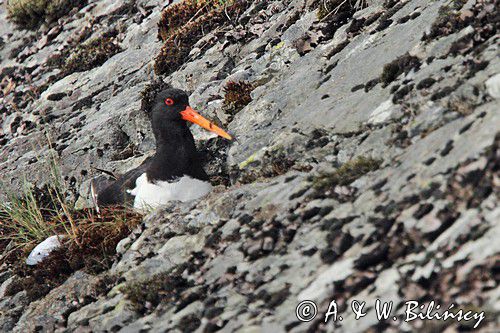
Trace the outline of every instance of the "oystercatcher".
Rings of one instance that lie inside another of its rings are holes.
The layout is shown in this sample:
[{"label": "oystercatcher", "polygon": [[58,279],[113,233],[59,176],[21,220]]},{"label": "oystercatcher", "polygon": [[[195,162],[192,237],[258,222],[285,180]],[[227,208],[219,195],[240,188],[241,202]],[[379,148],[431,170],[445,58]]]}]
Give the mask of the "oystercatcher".
[{"label": "oystercatcher", "polygon": [[97,194],[93,190],[93,198],[96,206],[125,205],[131,206],[140,211],[153,209],[169,201],[176,200],[183,202],[199,198],[210,192],[212,187],[197,152],[193,137],[188,127],[187,121],[194,123],[227,139],[232,140],[230,135],[203,117],[190,107],[187,94],[182,90],[170,88],[158,93],[154,100],[151,115],[152,128],[156,141],[156,151],[154,155],[146,160],[137,168],[129,171]]}]

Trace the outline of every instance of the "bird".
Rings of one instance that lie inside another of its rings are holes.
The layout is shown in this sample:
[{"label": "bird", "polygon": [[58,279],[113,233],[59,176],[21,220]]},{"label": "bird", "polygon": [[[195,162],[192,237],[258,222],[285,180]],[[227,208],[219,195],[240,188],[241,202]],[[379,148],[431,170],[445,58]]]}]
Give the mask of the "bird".
[{"label": "bird", "polygon": [[156,149],[155,154],[147,159],[138,167],[127,172],[102,190],[98,192],[92,186],[92,197],[96,208],[99,213],[99,207],[114,206],[131,206],[138,211],[150,211],[170,201],[178,201],[185,202],[203,197],[211,191],[212,187],[207,174],[203,168],[202,162],[195,145],[193,136],[188,126],[188,122],[196,124],[228,140],[233,140],[232,136],[202,116],[190,107],[188,94],[181,89],[170,88],[160,91],[154,98],[150,115],[152,129],[156,142]]}]

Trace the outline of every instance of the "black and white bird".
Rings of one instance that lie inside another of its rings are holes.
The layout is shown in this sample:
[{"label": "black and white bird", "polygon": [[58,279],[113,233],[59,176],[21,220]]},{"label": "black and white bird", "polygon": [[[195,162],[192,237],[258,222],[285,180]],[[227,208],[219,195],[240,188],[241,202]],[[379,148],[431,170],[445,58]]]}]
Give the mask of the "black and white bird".
[{"label": "black and white bird", "polygon": [[209,193],[212,188],[207,175],[202,166],[202,162],[197,152],[193,136],[189,130],[187,122],[192,122],[227,139],[232,140],[230,135],[203,117],[190,107],[187,94],[183,90],[169,88],[158,93],[154,100],[151,115],[153,133],[156,140],[156,151],[154,155],[146,160],[138,167],[128,172],[96,194],[93,191],[93,198],[98,207],[117,205],[129,205],[140,211],[153,209],[169,201],[175,200],[183,202],[197,199]]}]

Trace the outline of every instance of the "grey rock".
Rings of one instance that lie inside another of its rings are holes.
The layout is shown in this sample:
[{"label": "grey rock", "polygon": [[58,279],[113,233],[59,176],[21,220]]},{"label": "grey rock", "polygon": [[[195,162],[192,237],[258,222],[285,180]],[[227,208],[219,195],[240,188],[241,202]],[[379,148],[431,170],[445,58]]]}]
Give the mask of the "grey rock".
[{"label": "grey rock", "polygon": [[[498,295],[494,280],[476,272],[490,271],[500,250],[498,243],[498,155],[499,101],[498,82],[500,63],[495,35],[473,43],[471,51],[454,55],[449,52],[463,36],[486,36],[487,24],[472,23],[463,29],[448,28],[433,39],[421,40],[435,22],[448,12],[442,6],[453,6],[447,1],[366,2],[370,5],[335,26],[335,33],[328,35],[328,17],[319,23],[313,1],[293,0],[286,4],[280,1],[254,2],[242,18],[218,32],[209,31],[194,46],[186,63],[162,81],[190,92],[190,103],[206,116],[222,123],[238,140],[223,147],[202,129],[191,127],[198,144],[222,156],[208,163],[229,185],[218,185],[213,193],[196,202],[168,204],[144,217],[143,223],[117,245],[113,266],[98,276],[79,271],[40,300],[32,302],[25,291],[5,293],[20,278],[4,266],[0,267],[0,330],[25,332],[30,330],[90,332],[187,331],[280,331],[304,332],[312,329],[339,332],[376,331],[380,328],[372,305],[360,321],[347,312],[340,327],[316,322],[298,324],[294,309],[301,300],[314,300],[323,312],[333,296],[347,305],[355,299],[373,303],[380,297],[400,308],[406,299],[436,297],[480,305],[498,317]],[[37,31],[20,31],[9,21],[4,8],[0,6],[0,60],[3,75],[16,85],[8,92],[3,81],[0,94],[0,171],[4,190],[18,190],[22,173],[39,186],[49,180],[43,162],[55,151],[63,175],[73,180],[72,196],[80,207],[87,207],[90,178],[107,178],[94,171],[96,167],[122,173],[135,167],[152,154],[155,145],[147,115],[141,111],[141,92],[155,76],[154,61],[163,43],[157,39],[157,25],[166,2],[143,0],[129,4],[106,0],[98,0]],[[97,68],[64,76],[46,60],[81,39],[94,38],[112,30],[123,50]],[[360,173],[349,183],[335,184],[323,193],[313,185],[319,174],[329,174],[360,156],[383,160],[379,169]],[[228,81],[248,81],[255,85],[250,103],[231,118],[223,108],[224,88]],[[150,278],[161,273],[180,285],[174,289],[159,291],[160,300],[134,303],[126,288],[133,283],[155,292]],[[377,82],[390,64],[406,53],[420,58],[420,68],[404,68],[386,88]],[[485,2],[469,1],[457,13],[463,16],[480,8],[472,20],[493,10]],[[417,324],[390,321],[388,331],[415,331],[423,328]],[[495,331],[497,322],[488,319],[478,331]],[[105,289],[99,281],[109,274],[118,280]],[[51,132],[53,150],[49,147],[43,130]],[[47,89],[31,96],[30,85]],[[361,24],[375,15],[383,15],[369,24]],[[214,43],[207,47],[203,42],[213,37]],[[442,288],[446,281],[462,281]],[[393,21],[381,26],[382,17]]]}]

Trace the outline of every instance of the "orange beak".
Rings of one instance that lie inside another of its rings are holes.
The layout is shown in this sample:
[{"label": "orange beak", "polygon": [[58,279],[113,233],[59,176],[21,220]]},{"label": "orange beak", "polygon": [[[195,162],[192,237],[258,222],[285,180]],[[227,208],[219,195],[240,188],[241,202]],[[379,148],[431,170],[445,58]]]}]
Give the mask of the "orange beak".
[{"label": "orange beak", "polygon": [[198,113],[189,106],[187,106],[185,110],[179,113],[182,115],[182,119],[196,124],[212,132],[216,133],[216,134],[229,140],[232,140],[232,137],[226,132],[205,118]]}]

